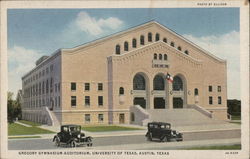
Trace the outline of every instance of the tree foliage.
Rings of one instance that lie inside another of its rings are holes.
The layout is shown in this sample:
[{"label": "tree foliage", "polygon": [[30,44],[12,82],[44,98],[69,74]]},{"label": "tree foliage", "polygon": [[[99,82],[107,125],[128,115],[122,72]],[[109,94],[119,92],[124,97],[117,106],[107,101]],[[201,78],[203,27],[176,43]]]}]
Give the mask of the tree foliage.
[{"label": "tree foliage", "polygon": [[8,118],[8,122],[11,122],[9,123],[13,122],[13,120],[17,118],[20,119],[21,119],[21,99],[14,100],[13,98],[13,94],[12,92],[8,92],[7,106]]},{"label": "tree foliage", "polygon": [[239,100],[233,99],[235,100],[229,100],[227,101],[228,113],[231,115],[235,115],[240,116],[241,114],[241,101]]}]

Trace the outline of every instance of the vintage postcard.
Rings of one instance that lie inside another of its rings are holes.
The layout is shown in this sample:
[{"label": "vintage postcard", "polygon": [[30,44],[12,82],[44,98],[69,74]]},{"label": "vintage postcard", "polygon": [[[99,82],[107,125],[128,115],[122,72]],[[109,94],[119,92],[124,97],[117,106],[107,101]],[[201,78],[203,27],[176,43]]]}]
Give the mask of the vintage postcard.
[{"label": "vintage postcard", "polygon": [[107,1],[1,1],[1,88],[1,145],[0,158],[6,159],[53,158],[156,158],[162,159],[185,158],[228,159],[232,158],[249,159],[249,2],[242,0],[202,1]]}]

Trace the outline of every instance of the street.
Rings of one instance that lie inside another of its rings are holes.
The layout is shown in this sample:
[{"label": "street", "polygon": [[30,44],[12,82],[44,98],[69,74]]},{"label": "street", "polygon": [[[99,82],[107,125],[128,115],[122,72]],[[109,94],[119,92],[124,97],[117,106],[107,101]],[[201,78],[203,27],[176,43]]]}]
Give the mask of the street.
[{"label": "street", "polygon": [[[93,140],[93,147],[90,149],[96,149],[94,148],[109,146],[113,146],[118,145],[116,146],[124,145],[137,144],[141,145],[160,144],[162,143],[157,140],[151,142],[146,140],[145,136],[143,135],[130,135],[128,136],[117,136],[99,137],[95,137]],[[56,147],[52,141],[53,134],[51,138],[52,139],[9,139],[8,142],[8,146],[9,150],[43,150],[62,149],[66,149],[67,147],[66,146]],[[213,131],[205,132],[207,131],[195,132],[188,132],[183,134],[184,140],[183,142],[194,141],[210,140],[219,139],[225,139],[240,138],[241,136],[240,130],[223,130],[223,132],[221,131]],[[85,146],[81,147],[81,148],[85,149],[86,147]],[[136,148],[140,150],[140,147]],[[171,143],[167,143],[165,144],[169,144]]]}]

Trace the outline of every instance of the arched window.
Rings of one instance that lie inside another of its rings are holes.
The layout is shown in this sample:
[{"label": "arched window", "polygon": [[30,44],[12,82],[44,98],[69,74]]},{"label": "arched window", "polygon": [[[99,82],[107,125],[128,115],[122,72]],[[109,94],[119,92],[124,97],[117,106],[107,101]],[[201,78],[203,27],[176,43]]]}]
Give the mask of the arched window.
[{"label": "arched window", "polygon": [[162,54],[159,54],[159,60],[162,60]]},{"label": "arched window", "polygon": [[154,78],[153,82],[154,90],[164,90],[164,78],[162,76],[158,75],[157,74]]},{"label": "arched window", "polygon": [[116,54],[120,54],[120,45],[116,45]]},{"label": "arched window", "polygon": [[154,60],[157,60],[157,54],[155,52],[154,56]]},{"label": "arched window", "polygon": [[138,74],[136,74],[133,80],[133,89],[136,90],[145,90],[146,86],[145,87],[146,82],[145,84],[145,79],[142,75]]},{"label": "arched window", "polygon": [[152,42],[152,33],[148,33],[148,42]]},{"label": "arched window", "polygon": [[138,47],[137,46],[136,47],[137,43],[136,39],[133,39],[132,42],[132,47],[134,48]]},{"label": "arched window", "polygon": [[165,38],[164,37],[163,42],[167,43],[167,39]]},{"label": "arched window", "polygon": [[140,37],[140,44],[143,45],[144,45],[144,36],[142,34]]},{"label": "arched window", "polygon": [[198,91],[198,89],[196,87],[194,90],[194,94],[195,96],[199,94]]},{"label": "arched window", "polygon": [[167,60],[167,56],[168,55],[164,54],[164,60]]},{"label": "arched window", "polygon": [[160,36],[159,33],[156,33],[155,37],[155,41],[159,41],[160,40]]},{"label": "arched window", "polygon": [[183,89],[183,84],[182,80],[179,76],[175,76],[173,79],[173,90],[176,91],[182,91]]},{"label": "arched window", "polygon": [[185,50],[184,53],[188,55],[189,54],[188,50]]},{"label": "arched window", "polygon": [[171,45],[173,48],[175,46],[174,42],[171,42],[170,46]]},{"label": "arched window", "polygon": [[126,42],[128,41],[124,42],[124,51],[128,51],[128,42]]},{"label": "arched window", "polygon": [[178,50],[181,51],[183,49],[179,46],[178,45]]},{"label": "arched window", "polygon": [[125,88],[121,87],[119,89],[119,95],[124,95],[124,89]]}]

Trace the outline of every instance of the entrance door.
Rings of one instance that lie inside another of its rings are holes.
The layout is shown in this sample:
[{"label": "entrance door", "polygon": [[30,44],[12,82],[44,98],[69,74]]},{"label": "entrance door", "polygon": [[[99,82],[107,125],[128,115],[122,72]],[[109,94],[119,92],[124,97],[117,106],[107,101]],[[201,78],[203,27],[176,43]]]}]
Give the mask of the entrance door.
[{"label": "entrance door", "polygon": [[125,122],[125,117],[124,113],[120,114],[119,115],[119,124],[124,124]]},{"label": "entrance door", "polygon": [[142,97],[135,97],[134,100],[134,105],[139,105],[143,108],[146,109],[146,100]]},{"label": "entrance door", "polygon": [[162,98],[157,97],[155,98],[154,99],[154,109],[165,109],[165,102],[164,98],[160,97]]},{"label": "entrance door", "polygon": [[183,108],[183,102],[182,98],[173,98],[173,108]]}]

